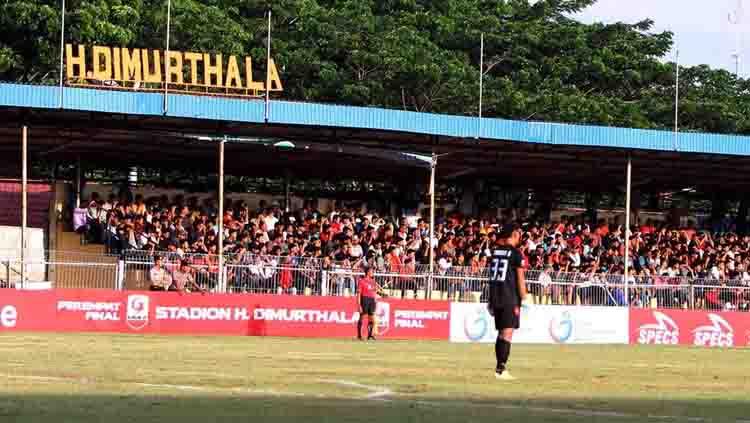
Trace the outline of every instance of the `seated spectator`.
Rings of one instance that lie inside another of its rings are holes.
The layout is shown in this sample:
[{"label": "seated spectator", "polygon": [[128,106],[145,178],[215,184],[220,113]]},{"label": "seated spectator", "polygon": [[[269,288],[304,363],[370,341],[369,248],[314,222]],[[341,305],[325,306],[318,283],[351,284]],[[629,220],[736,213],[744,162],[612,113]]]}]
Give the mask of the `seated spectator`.
[{"label": "seated spectator", "polygon": [[[423,279],[409,277],[410,272],[423,271],[433,256],[437,282],[433,289],[454,293],[467,289],[475,291],[477,269],[489,253],[499,225],[509,222],[510,217],[476,219],[455,214],[449,219],[438,218],[431,246],[428,222],[423,219],[407,222],[356,209],[337,208],[327,215],[307,205],[299,210],[285,212],[271,202],[253,210],[242,202],[227,200],[225,210],[218,210],[213,199],[201,201],[195,198],[148,198],[138,195],[131,201],[127,195],[102,202],[94,194],[85,210],[86,224],[99,225],[101,235],[91,236],[98,242],[105,242],[110,253],[143,249],[150,254],[177,253],[184,257],[205,256],[199,280],[210,286],[217,280],[218,222],[222,218],[224,247],[228,263],[242,265],[243,269],[227,269],[233,289],[273,292],[281,285],[284,292],[292,292],[288,273],[281,274],[278,268],[304,269],[292,271],[292,285],[298,292],[308,287],[321,290],[321,283],[315,269],[323,268],[324,259],[330,268],[350,273],[365,259],[385,275],[383,280],[391,289],[424,290]],[[525,221],[521,226],[524,231],[521,249],[528,270],[546,280],[569,283],[534,287],[536,297],[550,296],[553,302],[574,303],[579,300],[588,303],[599,303],[600,290],[594,282],[602,281],[619,304],[621,295],[614,290],[618,276],[621,285],[625,266],[625,246],[629,247],[628,266],[632,273],[628,285],[657,284],[649,288],[633,288],[629,298],[647,306],[654,297],[660,305],[722,307],[729,303],[740,309],[743,295],[722,298],[712,291],[724,281],[726,291],[741,293],[740,288],[750,281],[750,237],[728,233],[716,234],[691,228],[677,228],[651,221],[639,227],[624,228],[601,221],[588,227],[582,218],[564,217],[555,222]],[[342,292],[352,284],[342,276],[329,278],[329,287],[335,292]],[[239,254],[240,258],[230,259],[230,254]]]}]

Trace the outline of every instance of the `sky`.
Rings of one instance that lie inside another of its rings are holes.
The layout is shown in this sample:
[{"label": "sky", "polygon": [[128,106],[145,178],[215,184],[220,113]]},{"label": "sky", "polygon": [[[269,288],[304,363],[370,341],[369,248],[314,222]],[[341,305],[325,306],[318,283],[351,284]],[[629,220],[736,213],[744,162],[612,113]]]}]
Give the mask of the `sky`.
[{"label": "sky", "polygon": [[[601,22],[610,23],[619,21],[633,23],[649,18],[655,22],[654,31],[670,30],[675,34],[674,38],[678,45],[680,63],[687,66],[707,64],[714,68],[722,68],[734,72],[735,62],[732,56],[737,47],[737,34],[740,34],[740,75],[746,76],[750,74],[750,48],[750,38],[746,32],[750,27],[750,0],[600,0],[595,4],[581,13],[576,17],[584,22]],[[729,14],[737,8],[737,3],[743,3],[744,9],[739,25],[729,24]],[[669,61],[674,61],[674,52],[672,52]]]}]

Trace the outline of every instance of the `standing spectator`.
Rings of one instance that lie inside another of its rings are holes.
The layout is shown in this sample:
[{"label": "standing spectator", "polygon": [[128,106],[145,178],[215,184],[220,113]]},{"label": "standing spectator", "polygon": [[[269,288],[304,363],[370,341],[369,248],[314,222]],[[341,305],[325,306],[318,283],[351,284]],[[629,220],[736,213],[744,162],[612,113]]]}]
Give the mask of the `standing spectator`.
[{"label": "standing spectator", "polygon": [[100,219],[101,211],[101,206],[98,193],[95,192],[91,194],[86,210],[86,223],[87,229],[86,233],[88,242],[99,243],[103,242],[103,231]]},{"label": "standing spectator", "polygon": [[174,291],[182,293],[189,292],[193,289],[200,292],[205,293],[205,290],[196,283],[188,260],[181,260],[179,269],[174,271],[172,277],[172,283],[168,291]]},{"label": "standing spectator", "polygon": [[293,274],[292,270],[290,266],[292,265],[290,257],[286,256],[282,258],[281,269],[279,275],[279,285],[278,292],[279,294],[287,292],[291,293],[293,295],[297,295],[297,288],[293,284]]},{"label": "standing spectator", "polygon": [[536,293],[533,292],[531,293],[537,296],[536,303],[539,304],[543,304],[546,302],[551,301],[552,291],[552,279],[551,275],[554,270],[552,266],[548,264],[549,265],[545,265],[544,269],[540,275],[537,284],[530,284],[530,288]]},{"label": "standing spectator", "polygon": [[154,256],[154,264],[149,272],[150,280],[150,291],[168,291],[172,283],[172,278],[163,265],[161,256]]},{"label": "standing spectator", "polygon": [[358,260],[364,257],[365,254],[362,245],[361,245],[359,236],[354,235],[351,240],[351,245],[349,251],[349,253],[353,260]]}]

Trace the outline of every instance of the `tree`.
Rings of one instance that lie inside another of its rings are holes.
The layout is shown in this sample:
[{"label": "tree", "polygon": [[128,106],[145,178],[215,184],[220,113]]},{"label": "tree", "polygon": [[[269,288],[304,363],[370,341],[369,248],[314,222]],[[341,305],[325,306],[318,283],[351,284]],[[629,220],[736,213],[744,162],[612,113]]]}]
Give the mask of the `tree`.
[{"label": "tree", "polygon": [[[553,121],[648,128],[672,128],[674,104],[674,64],[663,61],[673,45],[671,32],[654,33],[652,20],[626,24],[582,24],[569,16],[593,4],[595,0],[418,0],[280,0],[272,2],[257,0],[172,0],[171,49],[252,56],[256,59],[265,57],[267,7],[273,11],[273,53],[285,84],[284,98],[305,101],[374,106],[426,112],[474,115],[478,112],[480,37],[484,33],[484,115],[525,120]],[[0,79],[25,82],[55,81],[58,75],[59,35],[59,3],[46,0],[6,0],[0,7]],[[165,0],[68,0],[67,42],[161,49],[165,46],[166,8]],[[682,68],[680,119],[685,130],[749,133],[750,83],[721,70],[699,66]]]},{"label": "tree", "polygon": [[0,80],[27,82],[36,82],[58,75],[54,65],[56,48],[54,38],[49,35],[59,32],[59,9],[50,1],[6,1],[0,7],[0,27],[4,29],[0,34]]}]

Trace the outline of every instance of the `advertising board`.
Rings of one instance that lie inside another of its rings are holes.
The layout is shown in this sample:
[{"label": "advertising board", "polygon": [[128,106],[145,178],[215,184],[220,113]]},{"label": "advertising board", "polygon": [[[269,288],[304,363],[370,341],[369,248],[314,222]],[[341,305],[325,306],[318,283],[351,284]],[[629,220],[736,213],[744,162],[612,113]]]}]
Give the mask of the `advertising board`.
[{"label": "advertising board", "polygon": [[[628,309],[614,307],[556,306],[526,306],[521,309],[521,328],[514,333],[513,343],[552,344],[628,344]],[[489,313],[485,304],[475,304],[453,303],[451,307],[451,317],[450,338],[451,342],[477,342],[494,343],[497,336],[493,318]]]},{"label": "advertising board", "polygon": [[719,348],[724,347],[744,347],[750,345],[750,313],[733,312],[651,309],[631,309],[630,314],[630,338],[631,344],[651,345],[682,345]]},{"label": "advertising board", "polygon": [[[124,291],[90,290],[70,289],[66,290],[29,291],[6,290],[0,300],[0,330],[107,332],[181,334],[199,335],[205,334],[307,337],[355,337],[359,313],[355,298],[278,295],[210,295]],[[377,332],[380,337],[395,339],[448,339],[450,309],[448,302],[383,299],[377,303]]]}]

